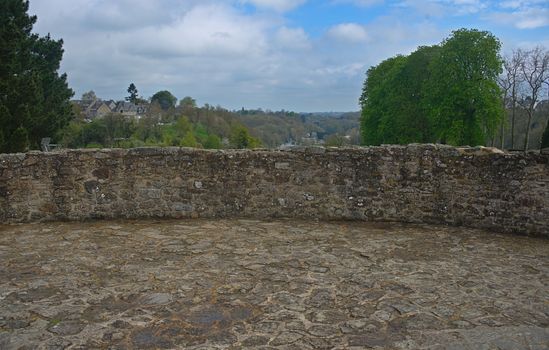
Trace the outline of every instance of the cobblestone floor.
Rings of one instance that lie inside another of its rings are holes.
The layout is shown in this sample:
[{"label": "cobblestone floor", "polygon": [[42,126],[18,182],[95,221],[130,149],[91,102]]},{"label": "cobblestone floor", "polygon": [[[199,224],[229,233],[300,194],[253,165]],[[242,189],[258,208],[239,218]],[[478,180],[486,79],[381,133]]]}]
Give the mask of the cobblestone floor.
[{"label": "cobblestone floor", "polygon": [[419,225],[238,220],[59,223],[0,226],[0,349],[178,349],[252,348],[263,349],[350,349],[376,348],[401,349],[547,349],[549,342],[549,240],[489,233],[477,230]]}]

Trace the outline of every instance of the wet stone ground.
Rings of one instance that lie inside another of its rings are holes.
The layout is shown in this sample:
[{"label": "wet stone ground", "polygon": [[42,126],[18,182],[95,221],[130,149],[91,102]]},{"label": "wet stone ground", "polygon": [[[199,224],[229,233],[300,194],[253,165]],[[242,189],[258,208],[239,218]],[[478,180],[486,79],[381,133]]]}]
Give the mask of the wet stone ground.
[{"label": "wet stone ground", "polygon": [[0,349],[232,349],[245,348],[268,349],[547,349],[549,342],[549,240],[490,233],[477,230],[419,225],[236,220],[193,220],[189,221],[150,221],[35,224],[0,226]]}]

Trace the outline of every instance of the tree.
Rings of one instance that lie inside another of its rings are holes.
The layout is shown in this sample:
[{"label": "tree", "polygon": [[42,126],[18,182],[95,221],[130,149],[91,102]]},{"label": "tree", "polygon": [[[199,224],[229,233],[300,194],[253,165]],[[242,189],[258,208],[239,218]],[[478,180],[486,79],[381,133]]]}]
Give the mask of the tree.
[{"label": "tree", "polygon": [[191,97],[187,96],[180,100],[179,105],[181,107],[185,109],[193,109],[197,107],[196,102],[196,100]]},{"label": "tree", "polygon": [[68,124],[71,117],[71,108],[70,99],[73,95],[73,91],[68,87],[66,74],[59,75],[58,71],[63,53],[63,40],[54,41],[49,35],[42,37],[32,33],[32,29],[37,17],[27,15],[29,5],[28,1],[20,0],[2,0],[0,4],[0,128],[3,134],[3,141],[0,145],[0,152],[13,151],[23,151],[25,147],[25,142],[15,142],[21,135],[26,134],[28,138],[30,148],[38,148],[42,137],[54,137],[58,131]]},{"label": "tree", "polygon": [[549,79],[549,52],[537,46],[535,49],[528,51],[524,53],[524,59],[520,66],[520,71],[524,82],[523,87],[523,98],[519,99],[519,104],[527,111],[528,119],[524,144],[524,151],[528,150],[531,123],[535,108],[541,97],[543,86]]},{"label": "tree", "polygon": [[129,94],[129,95],[130,96],[126,97],[126,101],[132,102],[132,103],[136,104],[138,100],[138,91],[134,83],[131,83],[128,88],[127,91]]},{"label": "tree", "polygon": [[242,149],[251,148],[249,149],[260,147],[261,144],[259,140],[250,136],[248,129],[242,125],[237,124],[232,127],[231,131],[230,140],[231,145],[233,148]]},{"label": "tree", "polygon": [[95,101],[98,99],[95,92],[92,90],[89,91],[84,93],[83,92],[81,99],[83,101]]},{"label": "tree", "polygon": [[[504,63],[504,73],[498,77],[497,83],[500,88],[502,94],[501,98],[504,111],[505,111],[511,99],[510,94],[512,94],[513,87],[513,83],[511,74],[507,71],[506,64],[506,60]],[[505,124],[506,118],[502,118],[500,125],[500,149],[504,149],[505,142]],[[491,145],[493,146],[494,140],[492,139]]]},{"label": "tree", "polygon": [[209,149],[218,149],[222,148],[222,144],[221,140],[217,135],[213,134],[209,134],[204,144],[204,148]]},{"label": "tree", "polygon": [[201,145],[197,142],[196,138],[191,130],[189,130],[180,141],[180,146],[185,147],[192,147],[196,148],[200,146]]},{"label": "tree", "polygon": [[378,66],[370,68],[367,73],[367,78],[364,84],[363,91],[360,99],[360,103],[362,107],[361,130],[364,144],[371,145],[378,145],[386,142],[392,136],[387,134],[391,132],[389,124],[391,123],[393,102],[394,95],[390,95],[396,81],[396,77],[401,68],[405,63],[407,57],[401,56],[397,56],[381,62]]},{"label": "tree", "polygon": [[151,101],[152,102],[158,102],[163,110],[165,111],[171,108],[174,108],[176,104],[177,100],[178,99],[169,92],[170,91],[164,90],[156,93],[152,96]]},{"label": "tree", "polygon": [[329,136],[328,136],[325,141],[325,146],[330,147],[341,147],[345,145],[346,144],[346,140],[344,136],[337,134],[333,134]]},{"label": "tree", "polygon": [[512,57],[507,57],[504,61],[504,74],[507,88],[511,91],[508,92],[508,97],[512,112],[511,121],[511,148],[514,149],[515,125],[518,96],[519,88],[522,82],[520,72],[520,67],[522,66],[524,59],[524,52],[519,49],[512,52]]},{"label": "tree", "polygon": [[413,142],[429,142],[434,141],[425,102],[429,91],[425,88],[430,78],[430,65],[440,52],[440,46],[430,46],[428,47],[420,47],[414,52],[408,56],[397,56],[386,60],[368,70],[367,76],[360,101],[362,108],[361,126],[362,142],[371,145],[378,145],[382,143],[390,143],[405,144]]},{"label": "tree", "polygon": [[497,78],[501,71],[500,42],[490,33],[484,31],[461,29],[456,31],[439,45],[419,48],[408,56],[397,56],[386,60],[368,70],[360,101],[362,109],[361,122],[362,144],[377,145],[383,143],[439,142],[457,145],[469,144],[474,145],[484,144],[487,138],[494,135],[503,115],[503,108]]},{"label": "tree", "polygon": [[28,150],[29,146],[28,134],[26,129],[22,127],[18,127],[11,135],[7,147],[7,152],[24,152]]},{"label": "tree", "polygon": [[440,53],[431,66],[431,77],[429,87],[429,107],[431,122],[436,138],[444,143],[456,145],[483,145],[488,137],[493,136],[503,116],[503,110],[500,97],[501,93],[497,83],[497,78],[502,69],[502,60],[499,54],[501,45],[498,39],[489,32],[474,30],[461,29],[456,31],[447,39],[443,42]]},{"label": "tree", "polygon": [[549,148],[549,121],[546,125],[546,127],[542,136],[541,142],[540,149],[547,148]]}]

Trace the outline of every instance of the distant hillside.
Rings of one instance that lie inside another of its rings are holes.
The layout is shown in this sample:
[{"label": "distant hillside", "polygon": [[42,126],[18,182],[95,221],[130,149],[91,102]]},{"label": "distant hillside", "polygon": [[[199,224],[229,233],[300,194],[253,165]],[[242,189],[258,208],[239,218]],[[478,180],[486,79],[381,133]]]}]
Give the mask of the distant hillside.
[{"label": "distant hillside", "polygon": [[334,112],[306,113],[299,113],[283,111],[276,112],[257,110],[243,110],[236,112],[236,118],[247,127],[250,129],[250,133],[261,140],[266,147],[274,148],[282,145],[291,143],[300,144],[322,144],[335,139],[341,139],[344,144],[359,144],[359,112],[340,113]]}]

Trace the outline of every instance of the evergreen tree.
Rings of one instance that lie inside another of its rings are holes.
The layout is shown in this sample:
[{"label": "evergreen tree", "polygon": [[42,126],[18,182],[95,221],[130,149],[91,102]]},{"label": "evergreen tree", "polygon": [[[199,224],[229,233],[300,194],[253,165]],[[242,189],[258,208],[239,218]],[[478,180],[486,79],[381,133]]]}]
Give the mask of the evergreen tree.
[{"label": "evergreen tree", "polygon": [[7,147],[7,151],[11,153],[20,152],[24,152],[28,150],[29,146],[29,142],[27,130],[24,127],[20,126],[12,133],[8,142]]},{"label": "evergreen tree", "polygon": [[138,91],[134,83],[131,83],[128,88],[127,91],[130,95],[127,97],[126,96],[126,101],[132,102],[133,103],[137,103],[138,99],[139,99],[138,95]]},{"label": "evergreen tree", "polygon": [[[28,144],[32,148],[38,148],[42,137],[54,137],[58,131],[68,124],[71,116],[71,110],[70,99],[73,95],[73,91],[68,87],[66,74],[59,75],[58,71],[63,53],[63,40],[54,41],[49,35],[42,37],[32,33],[33,26],[36,21],[36,16],[27,15],[29,5],[28,1],[20,0],[1,0],[0,5],[0,127],[2,131],[4,140],[0,145],[0,152],[24,151]],[[23,134],[27,134],[28,142],[19,142]]]}]

